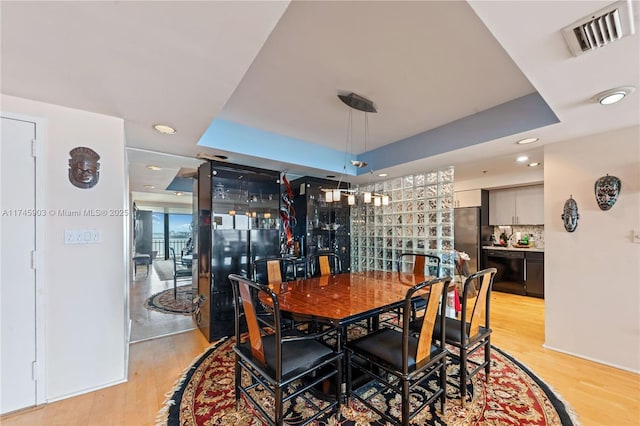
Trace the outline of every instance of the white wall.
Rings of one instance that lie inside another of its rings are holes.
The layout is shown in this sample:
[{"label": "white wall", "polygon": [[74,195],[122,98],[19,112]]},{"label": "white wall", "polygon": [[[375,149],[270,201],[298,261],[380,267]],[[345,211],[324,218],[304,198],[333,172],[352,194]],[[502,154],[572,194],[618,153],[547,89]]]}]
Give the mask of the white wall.
[{"label": "white wall", "polygon": [[[640,373],[640,244],[632,243],[632,231],[640,229],[640,127],[634,127],[545,146],[544,166],[545,204],[545,319],[546,347]],[[622,190],[617,202],[610,211],[601,211],[597,205],[594,194],[594,182],[607,173],[622,179]],[[576,200],[580,217],[577,228],[573,233],[566,232],[560,219],[565,201],[571,196]]]},{"label": "white wall", "polygon": [[[116,211],[114,215],[97,217],[84,214],[84,209],[98,209],[113,210],[128,209],[125,161],[123,120],[116,118],[3,95],[1,101],[3,111],[45,118],[47,122],[45,141],[45,164],[44,208],[57,214],[47,214],[44,226],[45,239],[44,252],[46,400],[52,401],[126,380],[126,331],[127,275],[126,234],[128,217]],[[68,181],[69,150],[79,146],[89,147],[100,155],[100,177],[97,185],[89,189],[79,189]],[[103,235],[100,244],[64,245],[64,229],[99,229]],[[62,210],[83,212],[78,216],[63,216],[57,213]]]},{"label": "white wall", "polygon": [[477,189],[494,189],[507,187],[537,184],[542,183],[544,178],[544,170],[537,168],[524,167],[522,172],[503,174],[490,174],[477,179],[454,181],[454,190],[459,191]]}]

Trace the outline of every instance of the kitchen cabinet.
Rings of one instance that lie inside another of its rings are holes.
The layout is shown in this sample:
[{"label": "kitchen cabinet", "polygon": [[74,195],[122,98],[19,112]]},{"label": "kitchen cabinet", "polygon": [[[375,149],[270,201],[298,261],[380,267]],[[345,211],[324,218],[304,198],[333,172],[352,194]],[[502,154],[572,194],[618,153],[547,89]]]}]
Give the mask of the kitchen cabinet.
[{"label": "kitchen cabinet", "polygon": [[544,253],[538,252],[525,252],[525,278],[526,294],[532,296],[544,298]]},{"label": "kitchen cabinet", "polygon": [[544,224],[544,190],[543,185],[528,186],[496,190],[489,191],[489,225],[540,225]]},{"label": "kitchen cabinet", "polygon": [[483,191],[480,189],[476,189],[472,190],[468,190],[458,191],[454,192],[454,208],[471,207],[478,207],[482,205],[482,195]]},{"label": "kitchen cabinet", "polygon": [[523,295],[544,298],[544,252],[529,252],[525,250],[510,250],[484,249],[483,254],[484,264],[488,267],[496,268],[497,272],[494,278],[493,289],[497,291]]}]

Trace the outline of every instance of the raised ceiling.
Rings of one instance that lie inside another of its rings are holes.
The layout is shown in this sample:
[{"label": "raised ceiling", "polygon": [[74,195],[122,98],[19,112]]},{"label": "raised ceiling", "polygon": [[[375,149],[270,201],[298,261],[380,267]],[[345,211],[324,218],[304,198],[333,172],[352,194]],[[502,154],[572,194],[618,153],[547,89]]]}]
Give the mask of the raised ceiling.
[{"label": "raised ceiling", "polygon": [[[2,93],[124,118],[130,165],[130,187],[133,192],[162,192],[181,167],[195,167],[193,159],[198,152],[226,154],[231,162],[281,170],[296,175],[323,176],[336,170],[311,161],[319,158],[308,147],[319,146],[332,152],[344,152],[348,110],[336,97],[337,93],[353,91],[371,98],[380,112],[369,115],[368,152],[377,148],[389,166],[379,168],[393,176],[454,164],[458,179],[472,179],[484,171],[497,174],[518,171],[514,155],[526,150],[533,161],[542,161],[542,145],[640,123],[640,103],[637,91],[619,104],[603,107],[590,100],[599,91],[622,85],[640,86],[640,43],[636,34],[579,57],[572,56],[560,32],[564,27],[612,2],[592,1],[518,2],[408,1],[330,1],[70,2],[17,2],[0,2],[2,25]],[[533,124],[530,130],[516,119],[473,124],[488,135],[473,142],[473,135],[460,133],[488,112],[524,96],[536,96],[557,118],[558,124]],[[390,157],[402,151],[396,144],[421,134],[420,148],[444,129],[451,140],[440,138],[440,151],[427,151],[395,165]],[[216,122],[229,124],[249,135],[275,135],[294,145],[275,145],[260,137],[241,144],[221,133],[209,134],[213,148],[196,145],[214,127]],[[161,121],[179,129],[176,135],[159,135],[150,127]],[[515,139],[533,135],[542,138],[538,147],[515,146]],[[161,179],[143,167],[161,160],[168,161]],[[365,151],[362,137],[355,132],[350,155]],[[637,27],[638,0],[632,3]],[[354,132],[360,118],[354,113]],[[144,184],[157,186],[155,190],[144,189]],[[355,183],[367,177],[350,177]],[[516,121],[519,125],[501,132]]]}]

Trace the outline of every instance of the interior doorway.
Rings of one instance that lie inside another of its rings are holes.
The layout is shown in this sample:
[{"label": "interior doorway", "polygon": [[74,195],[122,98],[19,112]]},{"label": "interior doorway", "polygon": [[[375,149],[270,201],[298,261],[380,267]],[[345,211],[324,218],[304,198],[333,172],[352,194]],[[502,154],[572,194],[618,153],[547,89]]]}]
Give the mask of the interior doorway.
[{"label": "interior doorway", "polygon": [[0,313],[1,334],[0,409],[1,414],[44,403],[44,336],[43,319],[44,315],[42,266],[43,248],[43,220],[47,213],[43,208],[43,194],[35,188],[41,187],[42,179],[37,163],[37,155],[42,152],[42,124],[39,120],[3,113],[1,120],[2,145],[0,150],[1,166],[1,201],[2,211],[0,229],[1,240]]}]

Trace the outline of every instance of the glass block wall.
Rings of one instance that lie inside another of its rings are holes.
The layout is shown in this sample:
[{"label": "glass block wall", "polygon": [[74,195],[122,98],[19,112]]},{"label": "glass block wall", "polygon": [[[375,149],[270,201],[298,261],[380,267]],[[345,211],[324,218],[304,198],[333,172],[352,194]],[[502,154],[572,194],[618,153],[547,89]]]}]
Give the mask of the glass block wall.
[{"label": "glass block wall", "polygon": [[390,196],[390,203],[386,206],[376,206],[372,203],[366,204],[358,196],[358,204],[351,209],[351,259],[352,271],[377,270],[396,270],[396,261],[400,253],[407,252],[434,254],[441,258],[442,274],[452,276],[454,272],[453,196],[454,192],[454,168],[396,178],[358,188],[360,192],[369,191]]}]

